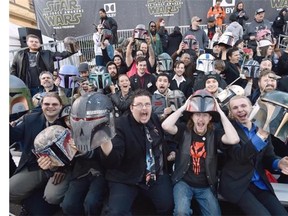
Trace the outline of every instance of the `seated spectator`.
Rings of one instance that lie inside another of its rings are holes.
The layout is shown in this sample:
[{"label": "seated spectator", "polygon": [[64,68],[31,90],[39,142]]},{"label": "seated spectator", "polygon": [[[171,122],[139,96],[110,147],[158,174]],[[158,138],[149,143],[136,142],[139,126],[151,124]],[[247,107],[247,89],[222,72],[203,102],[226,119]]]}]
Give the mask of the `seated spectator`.
[{"label": "seated spectator", "polygon": [[119,117],[124,114],[126,114],[128,113],[131,102],[131,94],[132,96],[131,84],[129,78],[126,74],[120,74],[118,78],[118,80],[117,84],[119,88],[118,90],[115,89],[115,85],[110,86],[111,92],[111,93],[110,97],[113,103],[115,112],[115,117]]},{"label": "seated spectator", "polygon": [[236,96],[230,99],[229,106],[230,115],[233,119],[232,123],[236,130],[240,138],[239,144],[227,147],[225,151],[228,157],[223,167],[221,172],[219,192],[227,201],[234,203],[247,215],[287,215],[287,212],[276,196],[272,186],[265,173],[265,169],[271,170],[280,170],[287,175],[288,173],[288,156],[281,158],[275,155],[269,134],[261,128],[256,127],[254,123],[249,120],[249,114],[252,110],[252,106],[248,98],[244,96]]}]

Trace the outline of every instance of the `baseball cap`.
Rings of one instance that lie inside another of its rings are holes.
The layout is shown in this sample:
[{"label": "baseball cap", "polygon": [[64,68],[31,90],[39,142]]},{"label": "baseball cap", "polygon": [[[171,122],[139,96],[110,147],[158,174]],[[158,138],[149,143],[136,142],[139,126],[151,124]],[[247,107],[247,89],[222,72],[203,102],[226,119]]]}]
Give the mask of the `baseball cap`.
[{"label": "baseball cap", "polygon": [[89,71],[89,67],[88,63],[83,62],[85,63],[80,63],[78,67],[79,72],[84,72]]},{"label": "baseball cap", "polygon": [[262,8],[260,8],[255,11],[255,15],[258,14],[265,12],[266,11]]},{"label": "baseball cap", "polygon": [[207,21],[208,22],[214,22],[215,20],[214,16],[212,16],[208,18]]},{"label": "baseball cap", "polygon": [[202,22],[202,19],[197,16],[193,16],[191,20],[192,22],[195,21]]}]

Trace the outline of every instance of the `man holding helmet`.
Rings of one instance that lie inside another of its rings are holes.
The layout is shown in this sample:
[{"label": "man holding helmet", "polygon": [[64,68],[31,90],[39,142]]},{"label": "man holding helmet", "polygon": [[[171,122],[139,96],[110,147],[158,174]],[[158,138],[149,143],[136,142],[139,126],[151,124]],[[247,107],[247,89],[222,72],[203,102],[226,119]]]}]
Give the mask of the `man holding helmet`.
[{"label": "man holding helmet", "polygon": [[[239,138],[236,131],[221,109],[216,101],[210,93],[205,90],[198,90],[186,100],[185,104],[165,119],[161,127],[167,132],[174,135],[174,139],[178,144],[178,152],[176,156],[174,173],[172,175],[172,183],[174,184],[173,193],[175,206],[174,211],[174,215],[192,215],[193,210],[190,208],[192,199],[194,196],[200,206],[202,215],[221,215],[221,211],[215,194],[218,181],[217,174],[217,147],[224,147],[226,143],[231,145],[239,143]],[[212,121],[221,121],[224,129],[213,129]],[[188,120],[187,124],[184,122],[177,122],[182,115]]]}]

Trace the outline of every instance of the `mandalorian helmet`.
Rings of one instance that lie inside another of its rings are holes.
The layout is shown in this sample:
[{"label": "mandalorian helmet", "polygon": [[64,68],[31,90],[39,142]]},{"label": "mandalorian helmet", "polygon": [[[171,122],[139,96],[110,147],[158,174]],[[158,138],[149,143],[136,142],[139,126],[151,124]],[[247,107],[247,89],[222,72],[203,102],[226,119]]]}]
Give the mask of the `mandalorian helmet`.
[{"label": "mandalorian helmet", "polygon": [[148,33],[146,29],[144,24],[138,24],[134,30],[133,29],[133,33],[134,39],[143,40],[145,40],[148,35]]},{"label": "mandalorian helmet", "polygon": [[9,80],[9,93],[10,105],[10,109],[9,113],[11,114],[15,114],[25,112],[33,108],[30,91],[23,81],[19,78],[13,75],[10,75]]},{"label": "mandalorian helmet", "polygon": [[59,76],[61,80],[60,85],[60,87],[65,88],[73,88],[78,86],[76,78],[79,77],[79,72],[77,67],[73,65],[63,65],[62,67],[61,65],[59,72]]},{"label": "mandalorian helmet", "polygon": [[112,84],[112,82],[110,74],[109,74],[104,66],[96,66],[91,72],[89,76],[89,83],[91,84],[99,90],[100,89],[104,89]]},{"label": "mandalorian helmet", "polygon": [[190,49],[195,50],[199,49],[199,43],[194,35],[188,35],[183,39],[183,43],[185,44],[183,49]]},{"label": "mandalorian helmet", "polygon": [[219,121],[220,119],[220,115],[216,109],[216,103],[214,97],[207,91],[203,89],[195,91],[192,96],[186,109],[183,114],[187,116],[191,116],[192,113],[209,113],[212,117],[212,121]]},{"label": "mandalorian helmet", "polygon": [[63,42],[64,44],[65,49],[69,52],[71,53],[75,53],[79,51],[80,50],[80,46],[79,43],[75,37],[67,36],[69,37],[64,38]]},{"label": "mandalorian helmet", "polygon": [[185,95],[184,94],[181,90],[172,90],[168,92],[166,96],[167,102],[167,107],[171,107],[173,111],[176,111],[178,109],[185,103],[186,99]]},{"label": "mandalorian helmet", "polygon": [[258,61],[254,60],[249,60],[244,64],[243,71],[246,77],[254,78],[258,78],[260,73],[260,63],[259,65]]},{"label": "mandalorian helmet", "polygon": [[208,74],[213,71],[214,71],[214,64],[213,64],[215,57],[212,55],[208,53],[204,53],[206,54],[202,54],[197,58],[196,63],[196,70],[201,71],[202,71],[206,74]]},{"label": "mandalorian helmet", "polygon": [[105,138],[113,138],[115,134],[114,121],[113,106],[112,102],[109,97],[99,92],[89,92],[76,99],[72,105],[70,117],[70,122],[71,122],[73,138],[77,147],[79,151],[83,153],[93,150],[101,145],[101,140]]},{"label": "mandalorian helmet", "polygon": [[229,102],[231,98],[237,95],[241,95],[244,96],[244,90],[241,86],[237,85],[232,85],[227,87],[217,95],[217,100],[218,100],[221,107],[226,107]]},{"label": "mandalorian helmet", "polygon": [[223,44],[227,47],[232,47],[234,44],[235,43],[233,34],[231,33],[233,32],[224,32],[220,37],[218,43],[219,45]]},{"label": "mandalorian helmet", "polygon": [[74,157],[77,151],[76,147],[72,138],[70,130],[59,125],[53,125],[46,128],[39,133],[36,137],[34,141],[35,154],[39,156],[41,156],[46,155],[50,157],[52,161],[52,166],[62,166],[70,164],[71,161]]},{"label": "mandalorian helmet", "polygon": [[173,61],[170,55],[166,53],[161,53],[163,54],[158,55],[157,62],[157,64],[159,68],[159,72],[170,72],[172,70],[173,66]]},{"label": "mandalorian helmet", "polygon": [[113,37],[112,35],[112,31],[108,29],[103,29],[101,32],[101,40],[103,43],[106,39],[109,40]]}]

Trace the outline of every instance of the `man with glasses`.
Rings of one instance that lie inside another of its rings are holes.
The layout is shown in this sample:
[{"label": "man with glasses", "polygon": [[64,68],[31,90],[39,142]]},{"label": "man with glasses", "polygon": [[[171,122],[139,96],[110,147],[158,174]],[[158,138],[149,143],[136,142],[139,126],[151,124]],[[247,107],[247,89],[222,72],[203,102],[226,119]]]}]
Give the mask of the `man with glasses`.
[{"label": "man with glasses", "polygon": [[[10,144],[17,142],[21,142],[22,146],[21,150],[22,154],[17,168],[13,176],[9,180],[10,194],[10,202],[17,204],[22,204],[37,192],[45,187],[48,192],[52,194],[51,190],[54,188],[57,194],[57,188],[51,183],[55,181],[48,181],[51,176],[50,174],[41,169],[38,165],[36,156],[31,152],[34,148],[34,139],[44,129],[52,125],[61,125],[65,127],[65,125],[58,120],[59,114],[62,108],[62,101],[58,94],[53,92],[48,92],[42,99],[41,104],[42,112],[35,112],[30,114],[24,115],[22,123],[13,127],[10,125]],[[40,205],[39,203],[43,203],[44,200],[38,200],[37,205],[33,204],[34,205],[33,210],[37,209],[38,203],[43,209],[38,209],[37,214],[48,214],[47,210],[52,210],[52,208],[43,208],[45,204]],[[30,212],[30,214],[36,214],[35,212]],[[46,206],[48,206],[47,202]]]},{"label": "man with glasses", "polygon": [[200,28],[200,24],[202,21],[202,19],[197,16],[193,16],[191,20],[191,24],[190,28],[186,32],[183,37],[184,38],[188,35],[194,35],[196,39],[199,43],[199,47],[200,49],[204,49],[208,47],[209,41],[209,39],[206,33],[203,29]]},{"label": "man with glasses", "polygon": [[146,89],[137,89],[132,96],[132,102],[130,106],[130,113],[126,116],[122,116],[116,119],[115,123],[116,133],[115,137],[111,140],[101,144],[102,154],[102,160],[103,164],[107,169],[106,176],[109,186],[108,211],[108,215],[131,215],[131,211],[134,200],[138,195],[145,196],[152,201],[156,211],[153,215],[157,213],[157,215],[170,215],[173,205],[172,187],[169,175],[166,174],[165,158],[168,156],[164,154],[165,150],[163,131],[157,115],[152,113],[151,95]]}]

